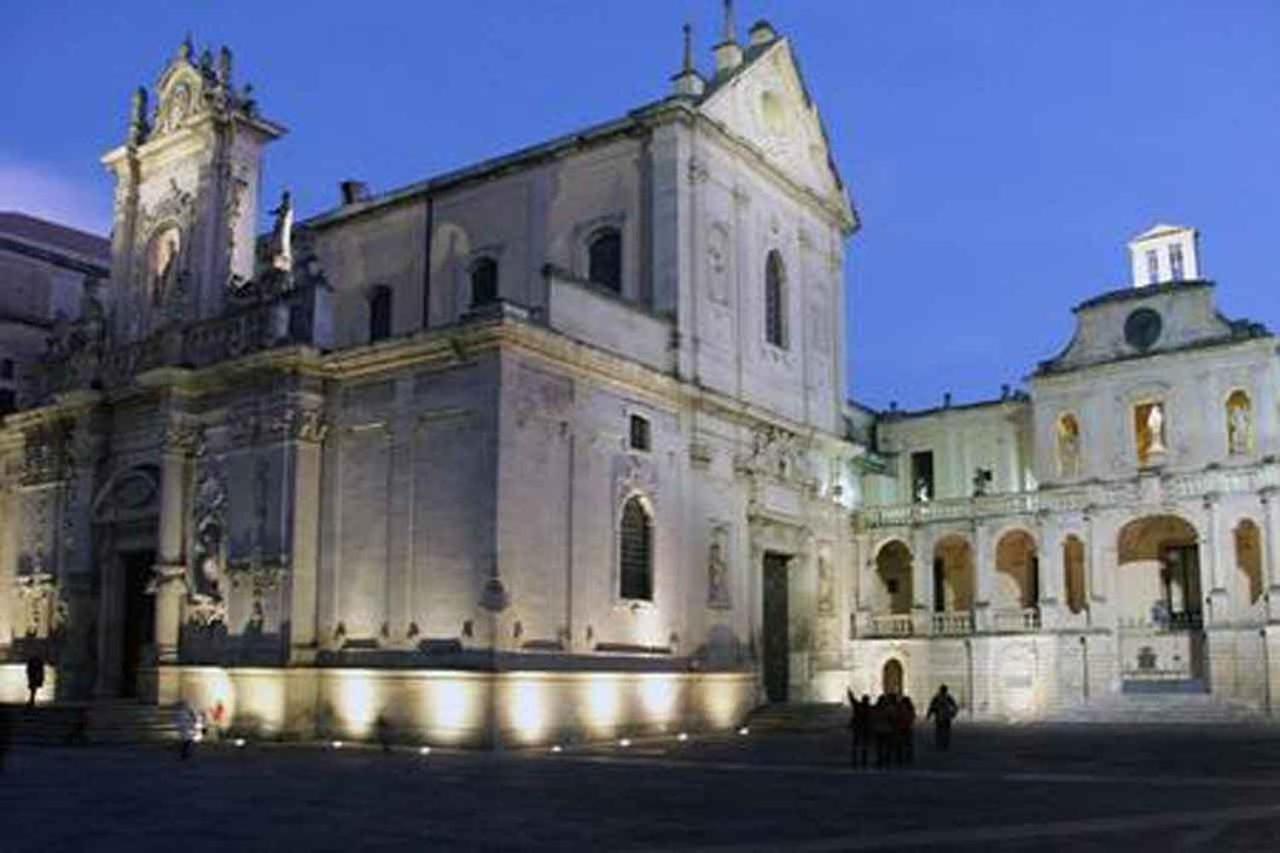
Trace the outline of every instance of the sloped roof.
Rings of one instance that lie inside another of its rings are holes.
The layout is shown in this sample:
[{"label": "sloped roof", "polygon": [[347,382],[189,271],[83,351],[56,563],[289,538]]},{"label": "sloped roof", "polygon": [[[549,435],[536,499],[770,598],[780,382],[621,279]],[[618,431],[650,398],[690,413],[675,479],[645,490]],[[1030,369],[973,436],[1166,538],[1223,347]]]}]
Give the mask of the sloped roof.
[{"label": "sloped roof", "polygon": [[1131,242],[1137,242],[1151,238],[1181,231],[1193,231],[1196,229],[1181,225],[1162,223],[1158,223],[1147,230],[1139,234],[1132,238]]},{"label": "sloped roof", "polygon": [[57,249],[108,265],[111,257],[111,241],[102,236],[43,219],[12,211],[0,211],[0,235],[48,248]]}]

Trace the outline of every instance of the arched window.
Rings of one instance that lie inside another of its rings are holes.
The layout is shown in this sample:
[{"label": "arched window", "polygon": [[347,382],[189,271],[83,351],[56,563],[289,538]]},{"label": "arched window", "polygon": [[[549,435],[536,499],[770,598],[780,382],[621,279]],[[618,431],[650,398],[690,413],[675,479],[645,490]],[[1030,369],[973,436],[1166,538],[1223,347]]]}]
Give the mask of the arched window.
[{"label": "arched window", "polygon": [[390,337],[391,331],[392,303],[392,292],[390,286],[380,285],[373,288],[369,297],[369,338],[371,343]]},{"label": "arched window", "polygon": [[776,250],[770,250],[766,260],[765,298],[765,323],[766,341],[770,344],[783,348],[787,347],[786,332],[786,318],[785,267],[780,253]]},{"label": "arched window", "polygon": [[485,305],[494,302],[498,299],[498,263],[493,259],[486,256],[476,261],[471,268],[471,302],[473,307]]},{"label": "arched window", "polygon": [[588,244],[588,280],[621,294],[622,286],[622,239],[620,231],[609,226],[594,233]]},{"label": "arched window", "polygon": [[621,597],[625,599],[651,601],[653,596],[652,567],[653,547],[653,528],[651,516],[641,499],[633,496],[624,503],[620,528],[620,553]]}]

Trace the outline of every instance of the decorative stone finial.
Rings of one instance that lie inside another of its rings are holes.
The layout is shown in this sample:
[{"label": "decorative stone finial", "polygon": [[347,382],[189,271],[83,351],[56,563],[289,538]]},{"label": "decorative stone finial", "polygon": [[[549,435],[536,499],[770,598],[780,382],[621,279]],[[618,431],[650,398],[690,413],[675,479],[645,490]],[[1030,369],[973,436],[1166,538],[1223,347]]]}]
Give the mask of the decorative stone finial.
[{"label": "decorative stone finial", "polygon": [[705,90],[705,82],[694,66],[692,40],[692,26],[687,23],[683,27],[683,59],[681,71],[672,78],[675,84],[675,93],[679,96],[699,97]]},{"label": "decorative stone finial", "polygon": [[145,87],[139,86],[133,94],[131,101],[131,107],[128,140],[131,145],[136,145],[141,143],[145,137],[148,129],[146,116],[147,112],[148,93]]},{"label": "decorative stone finial", "polygon": [[189,62],[194,52],[194,46],[192,34],[188,31],[182,43],[180,44],[178,52],[178,58]]},{"label": "decorative stone finial", "polygon": [[232,53],[228,47],[224,46],[220,48],[218,63],[218,77],[221,83],[226,86],[230,86],[232,79]]},{"label": "decorative stone finial", "polygon": [[733,0],[724,0],[723,37],[722,39],[723,43],[736,43],[736,32],[734,8]]}]

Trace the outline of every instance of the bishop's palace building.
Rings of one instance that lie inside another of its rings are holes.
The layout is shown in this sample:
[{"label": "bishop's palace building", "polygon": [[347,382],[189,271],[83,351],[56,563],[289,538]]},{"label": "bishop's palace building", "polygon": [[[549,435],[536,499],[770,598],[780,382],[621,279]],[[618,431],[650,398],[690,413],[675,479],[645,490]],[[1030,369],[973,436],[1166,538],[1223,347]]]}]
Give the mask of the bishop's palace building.
[{"label": "bishop's palace building", "polygon": [[[1267,716],[1280,695],[1280,374],[1276,340],[1261,324],[1223,317],[1199,263],[1196,231],[1161,224],[1131,241],[1133,283],[1074,306],[1078,329],[1066,347],[997,401],[880,413],[847,402],[845,248],[859,223],[791,43],[762,21],[739,42],[729,18],[709,77],[687,55],[670,94],[605,123],[380,195],[350,181],[337,208],[294,222],[291,201],[260,198],[264,149],[285,132],[235,81],[231,57],[180,47],[152,88],[137,90],[125,142],[102,158],[117,182],[108,275],[87,274],[49,331],[47,353],[19,364],[16,408],[0,426],[0,660],[0,697],[23,696],[23,662],[37,653],[50,663],[42,699],[223,706],[233,728],[263,737],[365,737],[384,724],[421,743],[496,745],[733,726],[764,702],[813,702],[900,689],[922,698],[948,683],[966,719],[1065,719],[1143,692],[1177,691],[1244,716]],[[5,239],[0,273],[36,256]],[[260,238],[254,224],[270,209],[276,226]]]}]

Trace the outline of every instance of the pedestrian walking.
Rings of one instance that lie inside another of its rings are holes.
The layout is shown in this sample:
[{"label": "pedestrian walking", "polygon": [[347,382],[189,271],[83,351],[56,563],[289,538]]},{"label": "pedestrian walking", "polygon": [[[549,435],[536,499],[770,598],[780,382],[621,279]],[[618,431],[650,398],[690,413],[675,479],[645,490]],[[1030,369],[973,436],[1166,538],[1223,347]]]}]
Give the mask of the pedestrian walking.
[{"label": "pedestrian walking", "polygon": [[898,751],[897,760],[899,764],[912,764],[914,759],[914,727],[917,715],[915,708],[909,696],[903,695],[898,699],[896,719],[897,725],[897,747]]},{"label": "pedestrian walking", "polygon": [[869,742],[871,738],[871,713],[872,709],[869,695],[864,695],[861,700],[857,699],[851,690],[846,690],[850,706],[850,767],[866,767],[868,762]]},{"label": "pedestrian walking", "polygon": [[26,674],[28,691],[29,695],[27,704],[27,708],[33,708],[36,703],[36,694],[43,686],[45,678],[45,666],[44,661],[39,654],[32,654],[26,662]]},{"label": "pedestrian walking", "polygon": [[190,758],[199,735],[200,723],[198,715],[189,703],[184,701],[179,706],[176,713],[176,724],[179,731],[181,743],[179,755],[180,760],[186,760]]},{"label": "pedestrian walking", "polygon": [[939,751],[948,751],[950,746],[952,721],[958,713],[958,705],[948,691],[947,685],[941,684],[935,696],[931,699],[925,719],[933,718],[935,726],[935,748]]}]

